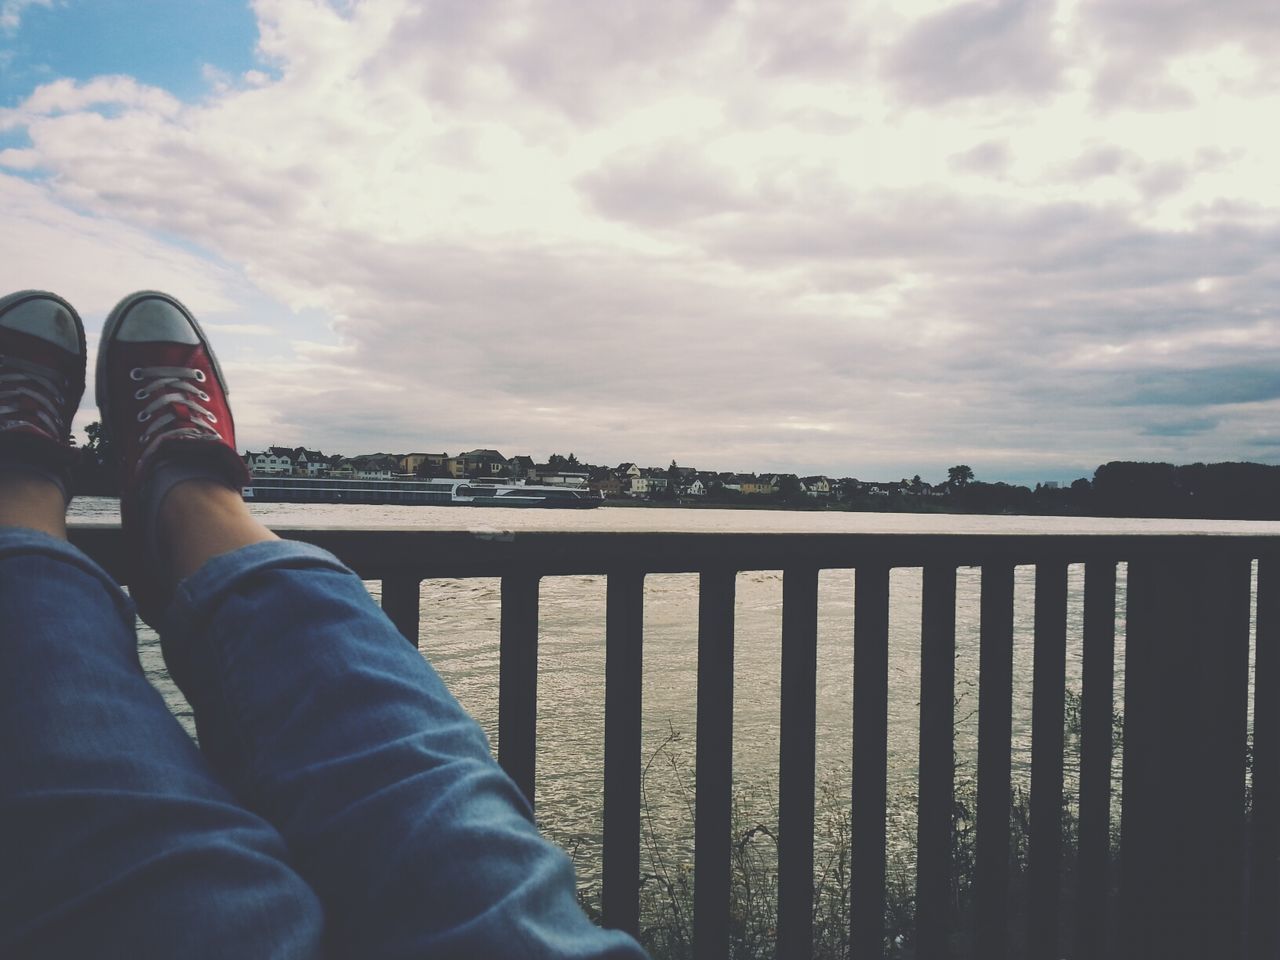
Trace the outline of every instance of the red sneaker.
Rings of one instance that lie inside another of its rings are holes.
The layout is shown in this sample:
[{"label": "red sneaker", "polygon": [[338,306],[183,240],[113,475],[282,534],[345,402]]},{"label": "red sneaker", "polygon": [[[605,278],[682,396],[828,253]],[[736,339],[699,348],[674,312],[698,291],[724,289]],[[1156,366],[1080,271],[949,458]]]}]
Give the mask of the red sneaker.
[{"label": "red sneaker", "polygon": [[177,299],[155,291],[140,291],[123,299],[107,318],[99,348],[96,376],[96,392],[105,434],[112,443],[121,466],[121,501],[133,500],[157,456],[203,465],[215,478],[238,490],[248,482],[248,471],[236,450],[233,419],[227,401],[228,391],[214,352],[192,314]]},{"label": "red sneaker", "polygon": [[83,323],[70,303],[51,293],[27,290],[0,297],[0,461],[33,467],[48,474],[69,493],[70,470],[76,456],[70,442],[70,424],[84,392],[86,353]]}]

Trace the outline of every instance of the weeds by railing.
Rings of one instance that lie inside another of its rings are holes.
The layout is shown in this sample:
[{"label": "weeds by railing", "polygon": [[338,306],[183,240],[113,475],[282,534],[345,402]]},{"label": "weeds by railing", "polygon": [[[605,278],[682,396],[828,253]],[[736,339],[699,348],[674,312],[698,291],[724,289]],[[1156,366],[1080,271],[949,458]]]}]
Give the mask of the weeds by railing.
[{"label": "weeds by railing", "polygon": [[[641,940],[656,960],[693,960],[693,863],[689,850],[677,839],[665,834],[656,810],[673,802],[693,818],[693,777],[685,735],[673,726],[646,759],[642,779],[642,840],[647,861],[641,888]],[[735,791],[732,837],[731,960],[771,960],[775,957],[778,885],[776,824],[749,815],[753,799]],[[852,828],[848,784],[830,776],[819,783],[815,809],[814,960],[849,960],[850,926]],[[976,780],[958,774],[952,821],[952,953],[961,957],[970,951],[976,865]],[[889,837],[884,955],[895,960],[915,960],[915,829],[907,827],[904,834]],[[1010,797],[1011,871],[1010,950],[1015,957],[1024,952],[1027,920],[1027,881],[1030,859],[1030,797],[1025,785],[1015,785]],[[1078,822],[1074,788],[1064,798],[1062,821],[1064,844],[1062,871],[1063,917],[1074,916]],[[1065,724],[1066,762],[1079,763],[1081,716],[1079,695],[1067,690]],[[579,899],[591,915],[599,917],[599,882],[581,888]],[[653,782],[658,769],[670,775],[675,795],[663,805]],[[1118,827],[1113,827],[1111,900],[1118,896],[1116,869],[1119,851]],[[1075,955],[1069,925],[1063,925],[1062,956]],[[1122,748],[1123,716],[1115,717],[1115,749]],[[909,794],[891,800],[913,808],[918,798]]]}]

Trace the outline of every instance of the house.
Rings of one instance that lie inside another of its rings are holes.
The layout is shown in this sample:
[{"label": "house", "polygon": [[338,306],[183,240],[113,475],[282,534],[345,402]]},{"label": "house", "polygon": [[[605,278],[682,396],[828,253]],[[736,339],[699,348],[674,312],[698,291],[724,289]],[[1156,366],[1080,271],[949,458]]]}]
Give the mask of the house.
[{"label": "house", "polygon": [[589,485],[591,489],[598,490],[606,497],[620,497],[624,491],[624,485],[622,480],[611,472],[605,475],[592,480]]},{"label": "house", "polygon": [[743,495],[771,495],[777,493],[777,486],[770,477],[757,477],[753,474],[739,478],[739,489]]},{"label": "house", "polygon": [[417,474],[430,475],[433,469],[440,470],[448,457],[447,453],[428,453],[415,452],[400,456],[400,472],[407,474]]},{"label": "house", "polygon": [[537,476],[535,462],[531,456],[520,455],[512,457],[508,461],[511,476],[515,479],[533,480]]},{"label": "house", "polygon": [[329,460],[329,465],[328,474],[331,479],[355,479],[354,466],[350,460],[340,455],[334,455]]},{"label": "house", "polygon": [[271,447],[261,453],[246,452],[243,459],[252,476],[289,476],[293,474],[294,466],[292,456],[292,451],[287,448]]},{"label": "house", "polygon": [[506,475],[508,470],[508,460],[497,451],[490,449],[477,449],[460,454],[448,462],[453,468],[453,475],[461,477],[496,477]]},{"label": "house", "polygon": [[701,479],[695,476],[694,478],[680,488],[679,492],[681,496],[691,496],[698,497],[705,496],[707,491]]},{"label": "house", "polygon": [[292,451],[293,469],[293,475],[297,476],[314,477],[325,476],[328,472],[329,461],[319,450],[309,450],[303,447],[297,447]]},{"label": "house", "polygon": [[629,476],[626,480],[626,490],[629,495],[633,497],[638,497],[647,496],[650,492],[650,478],[646,476],[637,475],[635,476]]},{"label": "house", "polygon": [[393,480],[400,471],[400,459],[393,455],[378,453],[350,458],[348,462],[351,468],[354,480]]},{"label": "house", "polygon": [[801,479],[801,488],[808,496],[818,498],[829,498],[833,492],[830,480],[824,476],[812,476]]},{"label": "house", "polygon": [[631,478],[640,477],[642,473],[639,467],[634,463],[622,463],[616,468],[614,472],[625,481]]}]

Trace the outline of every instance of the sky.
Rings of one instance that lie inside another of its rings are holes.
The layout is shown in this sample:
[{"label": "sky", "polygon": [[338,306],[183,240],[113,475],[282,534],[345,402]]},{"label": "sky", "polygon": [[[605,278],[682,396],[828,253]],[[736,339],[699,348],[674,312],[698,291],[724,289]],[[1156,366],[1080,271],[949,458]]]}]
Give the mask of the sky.
[{"label": "sky", "polygon": [[[506,454],[733,470],[940,481],[959,462],[987,481],[1070,481],[1111,460],[1280,462],[1280,18],[1272,0],[804,0],[254,0],[0,0],[0,287],[55,289],[80,308],[93,350],[103,318],[125,293],[147,287],[177,294],[207,326],[231,386],[240,449],[303,444],[332,453],[499,450]],[[97,419],[86,403],[76,425]]]}]

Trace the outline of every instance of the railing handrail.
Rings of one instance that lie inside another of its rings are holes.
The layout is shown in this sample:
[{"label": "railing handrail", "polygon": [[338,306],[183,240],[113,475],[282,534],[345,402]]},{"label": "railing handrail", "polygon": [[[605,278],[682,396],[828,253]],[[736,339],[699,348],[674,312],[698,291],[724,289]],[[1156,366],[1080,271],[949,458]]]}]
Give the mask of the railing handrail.
[{"label": "railing handrail", "polygon": [[[694,573],[710,570],[775,570],[792,566],[837,569],[873,564],[891,567],[920,567],[929,562],[973,567],[995,562],[1029,565],[1048,561],[1078,563],[1101,559],[1120,561],[1217,553],[1226,556],[1280,554],[1280,534],[1236,533],[919,533],[897,532],[839,533],[770,533],[598,531],[513,531],[487,527],[435,530],[416,528],[358,529],[338,526],[286,524],[271,528],[281,536],[311,543],[335,552],[356,572],[369,579],[411,576],[423,578],[501,576],[516,572],[544,576],[592,574],[631,569],[651,573]],[[124,541],[118,524],[83,522],[71,525],[69,537],[119,579],[126,575]]]}]

